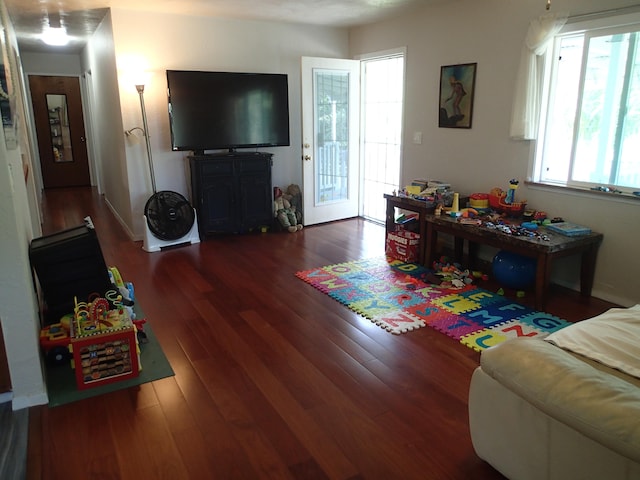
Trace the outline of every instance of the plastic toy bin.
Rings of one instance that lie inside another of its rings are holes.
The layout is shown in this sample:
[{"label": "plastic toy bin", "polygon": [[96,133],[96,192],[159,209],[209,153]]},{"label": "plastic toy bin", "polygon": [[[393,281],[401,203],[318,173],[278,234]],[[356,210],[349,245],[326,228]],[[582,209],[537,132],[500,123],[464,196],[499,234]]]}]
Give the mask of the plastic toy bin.
[{"label": "plastic toy bin", "polygon": [[405,230],[398,230],[396,231],[387,233],[385,249],[386,255],[389,257],[406,262],[415,262],[418,258],[418,251],[420,240],[420,234]]},{"label": "plastic toy bin", "polygon": [[73,311],[74,305],[74,298],[86,298],[94,292],[103,293],[112,287],[106,265],[95,230],[87,226],[80,226],[32,240],[29,249],[29,255],[31,264],[41,288],[43,297],[46,304],[46,314],[44,320],[44,326],[59,322],[61,316]]}]

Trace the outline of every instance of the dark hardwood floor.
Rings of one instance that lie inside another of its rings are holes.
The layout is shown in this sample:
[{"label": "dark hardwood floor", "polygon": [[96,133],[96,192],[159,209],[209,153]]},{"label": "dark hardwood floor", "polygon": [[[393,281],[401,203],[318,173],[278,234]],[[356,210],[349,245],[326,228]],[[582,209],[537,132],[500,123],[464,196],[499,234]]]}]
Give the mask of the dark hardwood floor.
[{"label": "dark hardwood floor", "polygon": [[28,431],[29,414],[28,410],[24,409],[13,411],[11,402],[0,403],[0,478],[5,479],[19,480],[25,478],[26,472],[27,439]]},{"label": "dark hardwood floor", "polygon": [[[386,332],[295,277],[295,271],[384,254],[384,227],[358,219],[305,228],[302,232],[221,236],[193,245],[156,253],[144,253],[139,242],[131,242],[95,189],[47,190],[43,207],[45,234],[82,224],[84,216],[91,215],[107,264],[117,266],[125,279],[134,283],[136,297],[177,375],[173,377],[57,408],[37,407],[30,409],[27,479],[254,479],[258,478],[337,479],[496,479],[502,476],[474,454],[468,430],[467,397],[470,378],[479,361],[479,354],[429,327],[398,336]],[[546,311],[573,321],[601,313],[612,305],[595,299],[584,299],[572,292],[554,289]]]}]

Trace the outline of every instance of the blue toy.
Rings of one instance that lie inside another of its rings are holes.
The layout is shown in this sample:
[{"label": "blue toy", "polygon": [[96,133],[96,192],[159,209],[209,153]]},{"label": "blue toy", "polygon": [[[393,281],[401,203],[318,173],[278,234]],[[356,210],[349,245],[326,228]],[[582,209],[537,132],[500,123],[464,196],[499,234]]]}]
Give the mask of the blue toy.
[{"label": "blue toy", "polygon": [[509,188],[506,195],[505,199],[505,203],[510,205],[511,204],[515,203],[515,190],[517,189],[519,182],[517,179],[511,179],[510,182]]},{"label": "blue toy", "polygon": [[536,274],[536,259],[520,255],[506,251],[500,251],[495,256],[492,263],[493,267],[493,275],[498,282],[505,287],[520,290],[531,286],[535,282]]}]

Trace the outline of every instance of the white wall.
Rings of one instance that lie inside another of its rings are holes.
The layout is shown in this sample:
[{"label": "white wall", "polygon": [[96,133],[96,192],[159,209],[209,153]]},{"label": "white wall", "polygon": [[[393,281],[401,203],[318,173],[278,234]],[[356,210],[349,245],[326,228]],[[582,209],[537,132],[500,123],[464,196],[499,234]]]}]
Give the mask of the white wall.
[{"label": "white wall", "polygon": [[[638,239],[640,235],[640,202],[632,200],[624,201],[596,194],[568,192],[524,185],[530,156],[529,142],[512,141],[509,137],[509,125],[515,80],[522,44],[530,21],[545,13],[543,0],[460,0],[425,8],[396,19],[354,29],[350,33],[350,55],[354,56],[401,46],[407,46],[402,184],[419,177],[448,181],[462,193],[487,192],[494,187],[507,188],[509,178],[519,178],[522,182],[517,192],[518,198],[527,200],[530,207],[592,228],[604,234],[604,241],[599,251],[593,295],[625,305],[640,304]],[[438,128],[440,66],[478,62],[472,129]],[[553,0],[551,9],[575,15],[625,6],[630,2],[622,0]],[[555,263],[553,281],[578,289],[577,258],[566,258]],[[423,132],[423,142],[419,145],[412,143],[414,132]]]},{"label": "white wall", "polygon": [[[8,93],[13,94],[12,110],[17,127],[17,136],[6,143],[4,130],[0,128],[0,226],[0,320],[3,332],[12,388],[13,408],[18,409],[45,403],[47,399],[38,342],[39,326],[38,309],[28,255],[29,241],[40,232],[34,225],[39,218],[39,211],[35,202],[33,176],[26,132],[23,85],[20,80],[21,72],[17,64],[17,52],[15,36],[10,25],[0,25],[0,32],[7,55],[3,58],[9,62],[0,68],[5,68],[12,81],[13,90]],[[0,1],[1,17],[6,19],[4,2]]]},{"label": "white wall", "polygon": [[82,69],[91,85],[87,94],[91,97],[88,102],[91,106],[89,113],[93,134],[92,149],[101,191],[112,210],[129,235],[133,237],[135,233],[133,228],[132,199],[134,192],[130,192],[130,183],[135,180],[129,172],[124,142],[123,125],[119,92],[114,39],[113,35],[111,14],[107,13],[82,54]]},{"label": "white wall", "polygon": [[[162,14],[112,9],[114,44],[118,65],[122,66],[128,58],[136,58],[139,65],[144,65],[150,75],[146,84],[144,96],[152,147],[157,190],[174,190],[188,197],[189,191],[186,152],[171,152],[166,90],[166,69],[238,71],[274,73],[289,74],[289,91],[291,138],[292,146],[264,149],[274,154],[273,184],[285,186],[291,183],[300,183],[302,176],[301,163],[300,56],[346,57],[348,48],[348,38],[346,29],[327,28],[271,22],[246,21]],[[143,231],[144,206],[152,191],[145,151],[144,140],[134,143],[127,139],[125,144],[128,179],[133,214],[132,229],[139,238]],[[118,74],[120,82],[120,97],[124,130],[142,125],[139,98],[134,86],[127,78],[127,70],[122,67]]]},{"label": "white wall", "polygon": [[23,52],[21,56],[22,65],[24,70],[27,75],[49,75],[72,76],[78,76],[82,73],[81,70],[80,56],[76,54],[44,53],[30,52]]},{"label": "white wall", "polygon": [[0,319],[4,336],[7,358],[11,380],[14,410],[47,402],[38,343],[39,321],[37,304],[34,291],[28,254],[29,243],[33,235],[30,223],[31,215],[28,208],[26,185],[23,170],[21,155],[19,149],[6,150],[4,132],[0,128],[0,222],[3,226],[0,230]]}]

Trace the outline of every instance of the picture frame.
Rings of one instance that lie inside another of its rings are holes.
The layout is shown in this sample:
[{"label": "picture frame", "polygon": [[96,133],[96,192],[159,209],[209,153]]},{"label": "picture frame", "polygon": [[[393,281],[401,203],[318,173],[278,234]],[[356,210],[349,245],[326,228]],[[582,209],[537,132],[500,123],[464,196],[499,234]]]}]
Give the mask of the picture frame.
[{"label": "picture frame", "polygon": [[6,147],[9,150],[15,150],[18,146],[17,136],[16,97],[14,89],[16,85],[15,68],[17,56],[14,49],[10,50],[10,46],[7,44],[6,29],[3,19],[0,25],[0,114],[2,118],[2,126],[4,134]]},{"label": "picture frame", "polygon": [[441,67],[440,76],[439,105],[439,127],[444,128],[460,128],[471,129],[472,123],[473,109],[477,63],[468,63],[464,64],[448,65]]}]

